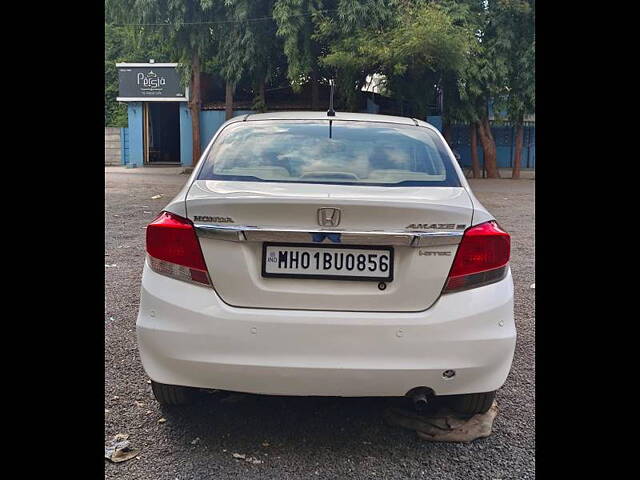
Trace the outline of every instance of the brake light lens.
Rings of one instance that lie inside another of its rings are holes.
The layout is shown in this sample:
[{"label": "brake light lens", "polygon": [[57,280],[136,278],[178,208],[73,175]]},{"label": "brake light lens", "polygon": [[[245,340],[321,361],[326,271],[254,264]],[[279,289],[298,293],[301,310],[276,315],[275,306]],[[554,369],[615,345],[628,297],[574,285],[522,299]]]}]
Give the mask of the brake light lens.
[{"label": "brake light lens", "polygon": [[147,226],[146,235],[146,250],[148,254],[150,267],[157,273],[180,280],[205,285],[212,286],[211,282],[194,226],[190,220],[168,212],[161,212],[161,214]]},{"label": "brake light lens", "polygon": [[474,288],[502,280],[506,276],[510,254],[510,235],[499,227],[495,221],[489,221],[466,230],[459,246],[448,278],[442,293],[447,293]]}]

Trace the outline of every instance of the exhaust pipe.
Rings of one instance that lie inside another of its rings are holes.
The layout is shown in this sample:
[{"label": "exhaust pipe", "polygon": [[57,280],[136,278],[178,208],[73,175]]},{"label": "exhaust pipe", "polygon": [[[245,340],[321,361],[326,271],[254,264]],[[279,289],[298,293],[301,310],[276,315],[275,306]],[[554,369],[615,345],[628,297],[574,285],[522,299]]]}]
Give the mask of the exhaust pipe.
[{"label": "exhaust pipe", "polygon": [[428,402],[427,396],[423,391],[412,396],[412,399],[414,407],[417,411],[423,411],[427,408]]},{"label": "exhaust pipe", "polygon": [[415,409],[420,412],[425,410],[428,406],[430,402],[430,399],[433,395],[433,391],[426,387],[418,387],[413,389],[407,393],[412,402]]}]

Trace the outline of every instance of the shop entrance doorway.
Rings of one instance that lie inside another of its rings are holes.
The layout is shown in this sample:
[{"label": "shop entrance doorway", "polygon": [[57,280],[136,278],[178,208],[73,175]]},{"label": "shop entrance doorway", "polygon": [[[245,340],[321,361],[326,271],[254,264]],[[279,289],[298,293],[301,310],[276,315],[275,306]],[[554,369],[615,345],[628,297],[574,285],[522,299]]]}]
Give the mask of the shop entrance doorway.
[{"label": "shop entrance doorway", "polygon": [[179,102],[148,102],[144,104],[144,163],[148,165],[173,165],[180,164],[180,139]]}]

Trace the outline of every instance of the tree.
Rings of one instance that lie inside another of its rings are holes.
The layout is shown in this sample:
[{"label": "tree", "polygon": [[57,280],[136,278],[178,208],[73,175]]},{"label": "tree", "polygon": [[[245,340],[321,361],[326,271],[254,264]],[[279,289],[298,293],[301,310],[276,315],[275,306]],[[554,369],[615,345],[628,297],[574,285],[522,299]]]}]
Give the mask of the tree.
[{"label": "tree", "polygon": [[230,119],[233,115],[233,99],[234,91],[254,53],[256,43],[252,32],[248,27],[248,21],[251,17],[251,0],[226,0],[221,6],[221,15],[218,20],[225,20],[225,23],[218,23],[213,28],[217,43],[217,55],[215,61],[221,75],[225,81],[225,118]]},{"label": "tree", "polygon": [[167,48],[174,60],[180,63],[184,81],[189,83],[189,105],[192,123],[192,164],[195,165],[201,155],[200,136],[200,117],[201,103],[200,76],[202,72],[202,58],[212,57],[215,45],[211,24],[218,18],[220,4],[215,0],[106,0],[106,10],[107,18],[112,21],[141,25],[134,33],[144,38],[161,35]]},{"label": "tree", "polygon": [[254,104],[260,109],[266,110],[265,84],[272,76],[279,63],[283,63],[281,42],[276,36],[276,25],[274,20],[270,18],[274,7],[274,0],[255,1],[251,0],[225,0],[223,8],[224,18],[228,21],[215,26],[218,43],[218,52],[215,62],[226,82],[225,108],[227,120],[232,116],[233,93],[237,84],[245,77],[250,77],[254,90]]},{"label": "tree", "polygon": [[371,78],[373,73],[379,73],[379,66],[375,61],[362,63],[355,61],[353,57],[345,62],[336,58],[354,45],[348,41],[357,38],[362,39],[365,32],[375,35],[381,33],[392,26],[398,10],[399,0],[338,0],[314,17],[315,27],[313,37],[321,46],[319,52],[318,69],[325,72],[325,75],[335,79],[336,83],[337,102],[340,107],[352,110],[358,109],[360,97],[358,94]]},{"label": "tree", "polygon": [[312,36],[315,27],[313,16],[317,16],[323,5],[322,0],[276,0],[273,9],[273,14],[277,26],[276,35],[283,40],[283,51],[288,63],[287,70],[287,77],[294,91],[299,92],[304,84],[311,81],[311,107],[314,111],[319,108],[319,98],[318,87],[319,79],[317,58],[322,47]]},{"label": "tree", "polygon": [[469,113],[469,117],[477,132],[483,151],[484,164],[488,178],[499,178],[500,174],[497,165],[497,150],[494,138],[492,134],[489,116],[489,103],[497,91],[497,83],[495,71],[490,60],[486,55],[482,46],[476,56],[472,56],[459,80],[460,97]]},{"label": "tree", "polygon": [[427,85],[434,85],[437,72],[458,71],[464,64],[466,51],[471,40],[469,32],[454,25],[445,11],[438,4],[421,2],[394,2],[387,2],[392,10],[384,9],[384,2],[373,2],[379,7],[370,9],[370,13],[348,30],[343,29],[339,38],[331,43],[328,54],[321,59],[321,63],[334,67],[337,71],[338,78],[346,78],[348,82],[344,87],[351,94],[363,85],[368,75],[378,74],[384,76],[386,89],[395,99],[412,101],[418,116],[425,117],[429,100]]},{"label": "tree", "polygon": [[252,30],[255,47],[253,56],[247,70],[251,77],[254,93],[253,109],[259,111],[267,111],[266,84],[276,80],[278,76],[278,70],[283,70],[287,64],[283,49],[282,39],[276,35],[277,25],[272,16],[275,0],[264,0],[260,2],[254,2],[255,8],[254,13],[257,18],[265,18],[263,20],[250,23],[248,27]]},{"label": "tree", "polygon": [[[330,46],[343,36],[367,25],[371,28],[376,28],[379,16],[388,16],[387,7],[396,0],[275,0],[273,11],[277,26],[277,36],[283,40],[282,48],[287,60],[287,77],[294,90],[299,92],[303,86],[310,83],[311,87],[311,109],[316,110],[321,108],[319,101],[319,86],[321,82],[336,77],[336,71],[332,65],[322,62],[322,58],[328,53]],[[353,99],[356,86],[353,72],[342,70],[336,79],[337,94],[345,105],[350,104],[353,108]]]},{"label": "tree", "polygon": [[[498,35],[500,31],[495,27],[496,2],[487,0],[443,0],[438,2],[451,17],[454,24],[464,27],[473,34],[474,41],[469,45],[463,67],[453,74],[443,76],[445,99],[444,123],[454,120],[469,123],[472,142],[479,138],[483,151],[484,164],[489,178],[500,178],[497,166],[497,150],[489,118],[489,104],[503,93],[506,80],[506,70],[503,51],[500,46]],[[472,163],[474,176],[480,175],[476,151],[472,147]]]},{"label": "tree", "polygon": [[524,115],[534,112],[535,104],[535,23],[534,0],[499,0],[495,6],[494,20],[496,27],[495,45],[500,48],[506,74],[506,80],[503,93],[496,99],[496,107],[505,110],[508,119],[516,128],[514,157],[513,162],[512,178],[516,179],[520,177],[520,173],[524,127]]},{"label": "tree", "polygon": [[123,50],[123,46],[125,42],[125,33],[123,27],[115,27],[105,23],[105,103],[104,107],[105,111],[105,127],[125,127],[127,124],[127,108],[116,100],[119,90],[118,72],[115,64],[122,61],[125,56]]}]

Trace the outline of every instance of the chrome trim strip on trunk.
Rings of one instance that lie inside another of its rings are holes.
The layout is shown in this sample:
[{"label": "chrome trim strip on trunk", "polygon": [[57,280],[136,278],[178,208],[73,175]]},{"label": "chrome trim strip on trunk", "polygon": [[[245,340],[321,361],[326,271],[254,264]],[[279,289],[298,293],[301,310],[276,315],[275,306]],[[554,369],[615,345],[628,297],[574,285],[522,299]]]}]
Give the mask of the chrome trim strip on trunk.
[{"label": "chrome trim strip on trunk", "polygon": [[[463,237],[464,231],[368,231],[318,230],[306,230],[295,228],[266,228],[254,226],[230,226],[199,224],[195,224],[196,233],[200,236],[221,240],[239,242],[277,242],[300,243],[320,243],[327,238],[333,243],[360,245],[386,245],[412,247],[427,247],[445,245],[458,245]],[[331,236],[339,235],[339,242]]]}]

